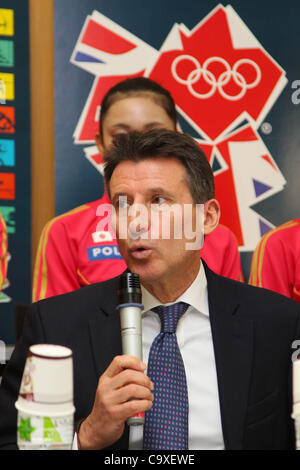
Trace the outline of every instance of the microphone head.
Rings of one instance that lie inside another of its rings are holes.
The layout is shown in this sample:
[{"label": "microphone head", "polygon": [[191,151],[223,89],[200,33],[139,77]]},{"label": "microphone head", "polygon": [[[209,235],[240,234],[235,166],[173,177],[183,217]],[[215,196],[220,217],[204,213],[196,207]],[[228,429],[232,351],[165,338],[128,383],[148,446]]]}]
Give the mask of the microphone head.
[{"label": "microphone head", "polygon": [[141,304],[142,300],[142,294],[140,284],[139,275],[137,274],[126,271],[121,275],[119,277],[118,296],[119,300],[119,304],[134,303]]}]

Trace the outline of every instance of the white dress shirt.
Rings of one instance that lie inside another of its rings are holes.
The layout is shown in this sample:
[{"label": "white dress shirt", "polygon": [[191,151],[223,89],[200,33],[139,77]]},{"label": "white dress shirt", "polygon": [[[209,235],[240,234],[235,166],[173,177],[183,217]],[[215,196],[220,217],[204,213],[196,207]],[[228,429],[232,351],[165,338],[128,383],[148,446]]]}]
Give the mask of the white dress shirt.
[{"label": "white dress shirt", "polygon": [[[206,449],[224,449],[216,369],[208,304],[207,281],[202,263],[199,272],[191,286],[173,303],[182,302],[187,302],[190,306],[178,322],[176,334],[178,343],[185,366],[189,403],[189,450]],[[161,327],[159,316],[151,310],[162,303],[142,287],[142,295],[144,310],[142,314],[143,359],[146,364],[148,363],[149,350],[154,339],[160,331]],[[143,426],[130,426],[129,449],[142,449],[143,435]]]}]

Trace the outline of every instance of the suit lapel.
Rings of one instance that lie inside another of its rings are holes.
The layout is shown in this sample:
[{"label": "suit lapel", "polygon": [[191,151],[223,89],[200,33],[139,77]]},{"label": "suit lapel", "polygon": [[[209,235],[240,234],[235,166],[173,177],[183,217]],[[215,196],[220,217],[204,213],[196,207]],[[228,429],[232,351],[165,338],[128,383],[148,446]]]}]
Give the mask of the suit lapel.
[{"label": "suit lapel", "polygon": [[248,394],[249,390],[253,349],[253,324],[251,320],[244,318],[240,315],[240,305],[236,295],[230,291],[228,281],[224,282],[223,278],[214,274],[205,266],[208,285],[209,308],[216,363],[224,440],[226,449],[242,449],[244,425],[246,415]]},{"label": "suit lapel", "polygon": [[91,343],[92,347],[95,366],[97,375],[101,375],[116,355],[122,354],[121,342],[120,323],[119,316],[117,311],[108,314],[100,308],[95,313],[89,323]]}]

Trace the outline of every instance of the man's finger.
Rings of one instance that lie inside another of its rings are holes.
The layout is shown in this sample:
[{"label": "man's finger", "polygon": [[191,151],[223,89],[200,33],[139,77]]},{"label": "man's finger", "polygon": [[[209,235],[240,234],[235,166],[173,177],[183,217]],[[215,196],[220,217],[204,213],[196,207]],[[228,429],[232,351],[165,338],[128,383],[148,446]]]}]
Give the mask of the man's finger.
[{"label": "man's finger", "polygon": [[150,409],[151,408],[153,403],[152,400],[142,399],[138,399],[136,400],[131,400],[121,404],[118,406],[114,407],[114,411],[113,412],[120,420],[124,421],[130,417],[138,413],[144,412]]},{"label": "man's finger", "polygon": [[146,368],[146,364],[138,358],[133,356],[125,355],[120,355],[115,357],[102,376],[113,377],[121,372],[126,369],[132,369],[137,371],[141,371],[143,372]]},{"label": "man's finger", "polygon": [[134,384],[139,385],[151,390],[154,388],[153,384],[150,379],[147,375],[145,375],[143,371],[138,371],[131,369],[126,369],[121,371],[121,372],[110,379],[111,387],[115,389],[121,388],[129,384]]}]

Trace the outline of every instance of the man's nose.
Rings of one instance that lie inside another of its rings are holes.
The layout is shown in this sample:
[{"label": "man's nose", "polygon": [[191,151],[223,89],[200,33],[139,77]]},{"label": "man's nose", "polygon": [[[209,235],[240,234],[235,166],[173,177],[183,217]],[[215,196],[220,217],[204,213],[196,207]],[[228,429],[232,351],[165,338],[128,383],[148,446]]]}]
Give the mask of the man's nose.
[{"label": "man's nose", "polygon": [[129,209],[128,226],[128,233],[130,238],[135,239],[145,236],[148,232],[150,227],[149,211],[146,205],[140,203],[136,203],[131,205]]}]

